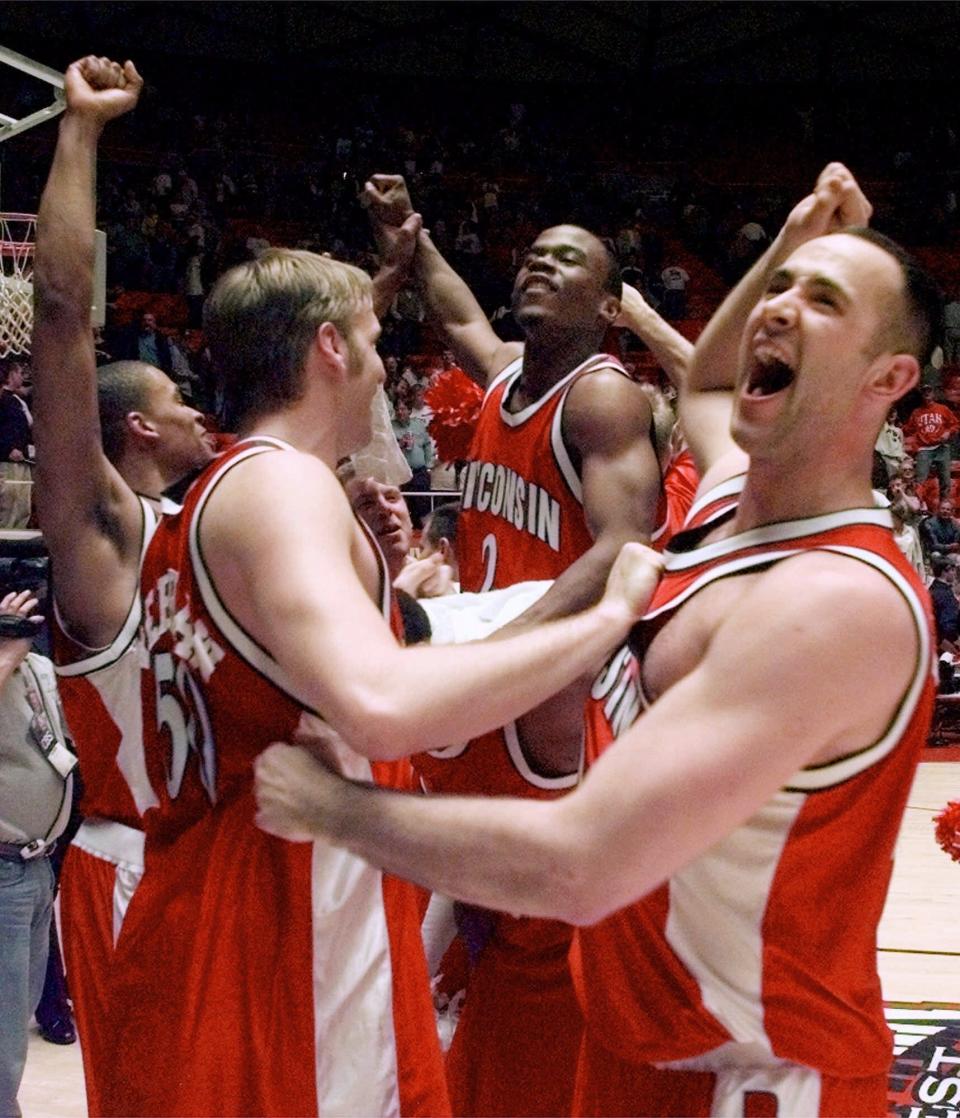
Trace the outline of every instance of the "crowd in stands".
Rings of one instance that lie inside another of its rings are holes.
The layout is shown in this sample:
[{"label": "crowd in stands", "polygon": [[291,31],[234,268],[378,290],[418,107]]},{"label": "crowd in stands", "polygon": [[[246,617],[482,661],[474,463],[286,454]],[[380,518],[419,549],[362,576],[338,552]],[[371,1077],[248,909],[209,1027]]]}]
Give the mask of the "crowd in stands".
[{"label": "crowd in stands", "polygon": [[[406,86],[396,98],[371,90],[333,100],[320,128],[295,108],[241,109],[203,97],[204,114],[174,89],[118,130],[117,139],[105,148],[98,201],[98,224],[107,233],[109,317],[103,353],[115,357],[129,351],[138,315],[152,313],[161,338],[158,353],[186,396],[208,412],[215,407],[203,358],[200,308],[213,280],[227,267],[274,244],[319,250],[375,271],[369,226],[357,201],[364,179],[374,170],[404,172],[436,244],[467,281],[503,337],[517,337],[509,312],[509,284],[519,256],[538,228],[570,218],[602,234],[619,259],[626,279],[672,322],[705,322],[724,292],[763,251],[785,214],[793,186],[771,157],[754,185],[725,182],[720,150],[738,151],[744,141],[734,132],[723,137],[684,99],[659,106],[655,125],[638,104],[612,99],[610,119],[598,121],[573,95],[467,93],[440,105]],[[956,233],[958,212],[950,171],[957,168],[957,136],[947,121],[919,133],[897,128],[900,113],[887,114],[882,138],[871,119],[850,120],[846,134],[884,186],[871,190],[882,226],[908,243],[945,243]],[[415,289],[403,289],[384,318],[381,351],[400,360],[440,352]],[[813,162],[830,134],[819,105],[798,103],[783,141],[808,151]],[[43,158],[4,167],[4,208],[35,209]],[[947,358],[959,356],[960,303],[952,333],[948,331]],[[760,112],[754,126],[765,134],[774,128]]]},{"label": "crowd in stands", "polygon": [[[694,337],[725,291],[766,248],[792,194],[787,179],[750,185],[726,183],[712,152],[718,143],[686,107],[674,104],[654,129],[636,107],[623,107],[618,124],[577,130],[541,96],[503,97],[434,114],[430,104],[410,105],[369,92],[345,99],[317,134],[271,107],[245,112],[223,104],[202,115],[166,99],[121,127],[119,143],[104,150],[97,222],[107,235],[108,324],[97,344],[100,361],[139,356],[172,376],[186,399],[211,416],[217,408],[202,335],[202,304],[212,282],[225,268],[276,243],[322,251],[375,272],[377,259],[359,197],[364,179],[374,169],[403,171],[437,245],[468,282],[502,338],[519,337],[509,311],[509,285],[520,254],[539,227],[572,216],[602,235],[619,260],[625,279],[684,332]],[[924,389],[901,402],[878,441],[879,485],[890,497],[901,544],[930,579],[932,557],[955,553],[957,482],[951,467],[960,456],[960,438],[953,408],[960,399],[960,296],[947,305],[943,369],[927,369]],[[881,223],[908,241],[937,246],[957,236],[958,208],[952,181],[959,157],[956,132],[947,122],[910,135],[892,115],[881,143],[868,143],[869,121],[849,130],[884,186],[872,190]],[[408,284],[396,297],[382,321],[388,398],[395,434],[414,475],[406,490],[455,489],[456,474],[437,458],[423,395],[453,360],[429,327],[418,291]],[[825,136],[816,105],[796,109],[789,141],[814,150]],[[623,332],[624,361],[637,377],[666,388],[665,380],[638,340]],[[5,187],[20,207],[29,210],[40,186],[29,166],[9,167]],[[411,497],[415,525],[420,526],[430,503]],[[921,189],[925,205],[901,205]],[[573,131],[584,145],[574,153],[568,142]],[[704,154],[697,165],[687,159],[694,147]]]}]

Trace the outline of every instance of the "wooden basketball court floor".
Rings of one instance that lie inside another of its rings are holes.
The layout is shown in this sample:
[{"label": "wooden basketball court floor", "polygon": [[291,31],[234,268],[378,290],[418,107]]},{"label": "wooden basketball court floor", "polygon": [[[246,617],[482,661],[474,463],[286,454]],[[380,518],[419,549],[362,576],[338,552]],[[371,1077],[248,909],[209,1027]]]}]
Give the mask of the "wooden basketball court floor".
[{"label": "wooden basketball court floor", "polygon": [[[948,801],[960,799],[960,762],[921,762],[914,782],[896,850],[894,871],[887,905],[879,930],[879,963],[885,1000],[895,1006],[960,1007],[960,864],[951,861],[935,842],[932,818]],[[86,1113],[79,1045],[62,1048],[46,1043],[35,1034],[31,1038],[25,1077],[19,1097],[25,1118],[84,1118]],[[910,1043],[924,1027],[915,1023],[901,1028],[892,1020],[898,1051]]]}]

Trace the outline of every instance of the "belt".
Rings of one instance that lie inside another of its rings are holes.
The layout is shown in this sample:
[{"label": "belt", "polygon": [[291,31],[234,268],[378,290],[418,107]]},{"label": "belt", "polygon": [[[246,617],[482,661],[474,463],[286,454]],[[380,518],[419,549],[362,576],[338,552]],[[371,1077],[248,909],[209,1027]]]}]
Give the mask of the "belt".
[{"label": "belt", "polygon": [[35,839],[25,844],[21,844],[0,842],[0,860],[15,862],[31,860],[40,857],[49,857],[53,851],[53,844],[47,844],[43,839]]}]

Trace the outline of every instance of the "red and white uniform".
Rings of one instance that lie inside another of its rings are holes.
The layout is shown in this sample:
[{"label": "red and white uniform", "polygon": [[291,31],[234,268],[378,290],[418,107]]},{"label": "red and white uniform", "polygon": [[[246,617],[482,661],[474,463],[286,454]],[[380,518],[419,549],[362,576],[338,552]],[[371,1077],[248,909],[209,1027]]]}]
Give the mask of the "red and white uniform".
[{"label": "red and white uniform", "polygon": [[[911,683],[890,728],[879,741],[853,755],[801,771],[747,821],[649,895],[591,928],[579,929],[570,959],[586,1021],[575,1114],[884,1114],[891,1041],[884,1020],[876,960],[875,931],[884,904],[896,838],[917,758],[927,736],[934,694],[930,628],[925,590],[893,541],[889,513],[866,508],[770,525],[687,551],[667,552],[666,570],[645,620],[656,625],[714,580],[760,569],[809,549],[844,554],[881,572],[901,592],[915,619],[920,649]],[[588,751],[594,756],[605,744],[599,736]]]},{"label": "red and white uniform", "polygon": [[[578,378],[606,368],[628,375],[616,358],[597,353],[563,377],[535,403],[514,415],[505,406],[522,373],[522,357],[511,363],[493,380],[485,397],[463,481],[458,537],[461,585],[465,592],[482,592],[509,587],[529,579],[555,579],[594,544],[583,513],[581,482],[562,437],[563,408],[570,390]],[[573,929],[559,922],[490,914],[492,933],[469,978],[465,1003],[448,1056],[447,1071],[455,1115],[536,1115],[568,1113],[582,1025],[566,959]],[[432,792],[551,798],[570,790],[579,780],[579,771],[550,778],[534,771],[524,756],[514,723],[468,743],[412,759],[423,788]],[[666,521],[664,501],[657,522]]]},{"label": "red and white uniform", "polygon": [[[198,521],[223,474],[255,454],[291,452],[274,438],[239,442],[205,470],[189,489],[181,514],[164,517],[145,558],[142,579],[144,655],[143,702],[147,770],[160,804],[145,814],[147,870],[128,912],[117,947],[116,1065],[104,1099],[106,1113],[148,1115],[373,1115],[444,1114],[448,1107],[412,888],[321,842],[295,845],[266,835],[254,825],[253,760],[271,740],[289,737],[312,718],[279,664],[240,627],[220,601],[200,551]],[[340,760],[347,774],[370,780],[371,764],[344,746]],[[375,547],[380,567],[384,618],[390,617],[390,592],[382,557]]]},{"label": "red and white uniform", "polygon": [[702,494],[696,496],[687,511],[681,530],[688,531],[701,528],[708,524],[713,524],[736,509],[746,480],[746,474],[742,473],[731,477],[717,484]]},{"label": "red and white uniform", "polygon": [[[60,891],[63,950],[81,1045],[89,1113],[100,1114],[100,1083],[113,1057],[109,1028],[108,998],[115,943],[129,902],[142,876],[144,839],[140,813],[157,803],[148,779],[143,758],[139,650],[140,599],[136,595],[121,630],[108,647],[92,651],[69,637],[55,609],[53,635],[59,693],[77,750],[84,791],[79,808],[85,819],[65,856]],[[148,502],[141,498],[143,521],[141,558],[158,521]]]},{"label": "red and white uniform", "polygon": [[[613,654],[594,682],[584,710],[584,750],[585,768],[589,768],[614,741],[633,725],[645,705],[640,684],[640,662],[626,643]],[[696,476],[696,469],[689,451],[684,451],[676,458],[689,460],[681,462],[680,471],[685,477],[685,483],[674,488],[670,503],[669,527],[664,536],[668,544],[679,532],[704,528],[735,512],[746,474],[737,475],[713,487],[695,500],[686,483]]]},{"label": "red and white uniform", "polygon": [[[467,994],[447,1058],[447,1073],[453,1110],[456,1115],[548,1115],[568,1113],[583,1025],[566,961],[573,931],[563,922],[488,913],[490,936],[468,977]],[[535,772],[524,757],[514,722],[471,741],[411,758],[423,790],[434,793],[504,795],[535,799],[552,798],[572,789],[579,782],[579,772],[551,778]]]},{"label": "red and white uniform", "polygon": [[671,457],[663,476],[663,482],[667,511],[667,520],[665,529],[653,543],[655,549],[662,552],[669,544],[670,539],[680,531],[685,523],[699,484],[699,475],[692,453],[684,447]]},{"label": "red and white uniform", "polygon": [[[536,402],[514,415],[504,407],[522,372],[522,356],[510,364],[492,381],[486,393],[470,451],[470,461],[463,477],[458,535],[458,550],[461,585],[465,591],[483,591],[505,587],[524,580],[556,578],[594,544],[583,515],[581,482],[565,445],[562,431],[563,409],[570,389],[579,377],[608,368],[629,376],[615,357],[597,353],[567,374]],[[665,501],[658,512],[656,537],[665,525]]]}]

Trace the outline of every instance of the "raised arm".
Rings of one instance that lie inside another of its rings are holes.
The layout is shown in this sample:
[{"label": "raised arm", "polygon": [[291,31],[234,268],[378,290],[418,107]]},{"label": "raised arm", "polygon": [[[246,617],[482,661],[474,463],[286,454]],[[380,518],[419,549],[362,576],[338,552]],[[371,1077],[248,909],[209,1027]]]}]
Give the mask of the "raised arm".
[{"label": "raised arm", "polygon": [[374,313],[378,319],[382,320],[400,289],[407,280],[417,246],[417,240],[421,227],[421,215],[410,213],[400,226],[382,226],[377,239],[380,256],[380,267],[372,279]]},{"label": "raised arm", "polygon": [[746,460],[729,436],[730,398],[737,372],[741,337],[749,314],[765,292],[772,273],[797,248],[808,241],[851,225],[866,225],[873,210],[850,171],[840,163],[830,163],[821,173],[813,191],[795,206],[771,246],[726,297],[696,343],[687,380],[680,392],[680,419],[700,473],[709,484],[708,471],[718,466],[725,473],[740,472],[746,465]]},{"label": "raised arm", "polygon": [[[324,836],[382,868],[442,893],[500,911],[592,923],[644,895],[749,818],[801,768],[851,755],[884,735],[908,687],[917,654],[918,630],[902,598],[878,573],[841,569],[846,560],[822,555],[789,562],[752,592],[711,638],[701,664],[676,684],[599,760],[576,791],[552,803],[489,798],[407,796],[353,784],[331,774],[302,751],[274,745],[257,760],[259,824],[272,833],[300,841]],[[806,578],[797,579],[793,563],[806,564]],[[825,615],[838,622],[827,631],[819,621]]]},{"label": "raised arm", "polygon": [[[201,545],[224,603],[247,633],[284,668],[287,690],[319,713],[361,753],[384,760],[464,740],[507,723],[599,663],[625,636],[634,615],[644,607],[657,577],[657,559],[640,548],[611,574],[611,590],[593,611],[496,643],[437,648],[399,649],[357,576],[356,566],[367,553],[343,493],[329,471],[307,456],[261,455],[234,468],[221,483],[201,522]],[[298,548],[288,547],[289,524],[297,524]]]},{"label": "raised arm", "polygon": [[693,344],[666,321],[649,305],[637,289],[627,283],[623,285],[620,314],[613,325],[630,329],[650,350],[672,383],[678,390],[686,383],[694,349]]},{"label": "raised arm", "polygon": [[96,151],[100,134],[107,121],[134,108],[143,82],[130,61],[122,67],[105,59],[88,57],[68,67],[65,83],[67,108],[61,123],[53,163],[39,209],[34,271],[35,311],[33,338],[33,437],[36,448],[35,497],[40,524],[55,567],[58,605],[74,636],[95,647],[108,643],[123,623],[136,589],[142,522],[140,502],[106,458],[101,447],[94,346],[90,322],[94,261]]},{"label": "raised arm", "polygon": [[[420,231],[414,263],[414,270],[430,320],[440,328],[462,367],[483,386],[522,351],[520,344],[501,341],[489,323],[481,307],[466,284],[443,257],[426,232]],[[395,175],[374,175],[364,188],[364,199],[369,207],[377,240],[383,254],[391,226],[398,227],[414,212],[403,178]]]}]

